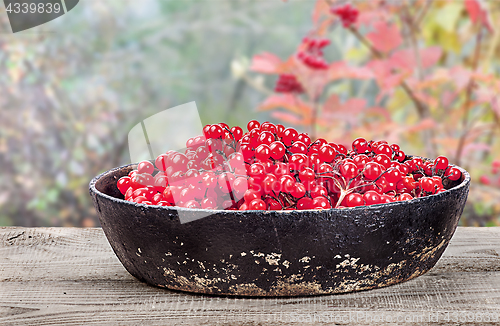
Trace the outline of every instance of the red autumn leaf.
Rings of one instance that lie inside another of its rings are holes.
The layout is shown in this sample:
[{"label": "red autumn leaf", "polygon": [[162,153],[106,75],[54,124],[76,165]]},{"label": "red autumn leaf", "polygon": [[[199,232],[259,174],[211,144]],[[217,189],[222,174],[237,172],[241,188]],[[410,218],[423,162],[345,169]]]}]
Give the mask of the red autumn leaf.
[{"label": "red autumn leaf", "polygon": [[367,34],[367,38],[372,44],[374,48],[383,53],[387,53],[397,48],[402,43],[402,39],[397,26],[394,24],[389,24],[384,21],[377,21],[374,25],[374,31]]},{"label": "red autumn leaf", "polygon": [[332,94],[325,102],[323,108],[323,112],[326,113],[337,111],[337,109],[341,106],[340,99],[337,94]]},{"label": "red autumn leaf", "polygon": [[[404,69],[412,70],[418,66],[418,62],[416,57],[414,51],[409,49],[402,49],[394,52],[390,57],[389,61],[392,66],[397,68]],[[421,66],[424,70],[436,64],[441,56],[442,52],[441,47],[436,46],[423,49],[422,48],[419,52]]]},{"label": "red autumn leaf", "polygon": [[390,65],[387,60],[375,59],[367,63],[366,66],[367,67],[373,71],[373,75],[378,79],[382,79],[392,74],[391,73],[392,68]]},{"label": "red autumn leaf", "polygon": [[384,117],[383,118],[387,121],[392,121],[391,116],[387,109],[380,107],[372,107],[365,110],[365,115],[367,116],[371,115]]},{"label": "red autumn leaf", "polygon": [[456,101],[457,97],[457,93],[449,90],[444,90],[441,97],[441,102],[443,107],[449,107]]},{"label": "red autumn leaf", "polygon": [[298,97],[292,94],[278,94],[269,96],[262,104],[258,106],[257,111],[266,111],[275,109],[280,108],[284,108],[296,114],[304,116],[309,116],[312,111],[311,107],[305,103]]},{"label": "red autumn leaf", "polygon": [[330,81],[346,78],[353,79],[369,79],[374,77],[373,72],[368,68],[364,66],[358,67],[349,66],[345,61],[338,61],[332,63],[329,68],[328,72]]},{"label": "red autumn leaf", "polygon": [[321,36],[324,37],[329,31],[331,26],[335,20],[335,16],[331,16],[326,18],[317,26],[316,32],[317,36]]},{"label": "red autumn leaf", "polygon": [[409,127],[406,129],[408,133],[417,132],[428,129],[431,129],[436,127],[436,122],[431,118],[427,118],[422,120],[421,121],[414,125]]},{"label": "red autumn leaf", "polygon": [[283,122],[294,125],[304,125],[308,124],[308,122],[304,120],[293,114],[285,112],[280,111],[276,111],[271,113],[271,116]]},{"label": "red autumn leaf", "polygon": [[279,74],[283,72],[283,68],[285,64],[280,58],[275,55],[271,53],[266,52],[261,54],[253,56],[250,69],[257,72],[271,74]]},{"label": "red autumn leaf", "polygon": [[325,14],[328,14],[330,6],[326,0],[317,0],[314,7],[312,15],[312,19],[314,24],[316,25],[319,21],[320,17]]},{"label": "red autumn leaf", "polygon": [[459,91],[463,89],[467,86],[470,81],[472,76],[472,72],[462,66],[458,65],[450,69],[449,72],[451,79],[455,85],[456,86],[456,90]]},{"label": "red autumn leaf", "polygon": [[491,107],[494,113],[500,118],[500,98],[499,96],[495,96],[491,101]]},{"label": "red autumn leaf", "polygon": [[378,102],[386,95],[391,93],[395,88],[399,86],[402,82],[408,75],[408,71],[397,73],[393,72],[393,68],[389,60],[384,60],[376,59],[369,62],[366,66],[373,71],[373,73],[376,79],[377,83],[381,90],[377,97],[376,101]]},{"label": "red autumn leaf", "polygon": [[346,121],[352,124],[356,124],[356,122],[359,122],[359,118],[357,115],[361,113],[365,109],[366,105],[366,100],[361,98],[351,98],[343,103],[341,103],[339,98],[335,93],[328,98],[324,104],[323,111],[322,119],[330,119],[328,120],[336,119]]},{"label": "red autumn leaf", "polygon": [[489,151],[491,148],[492,147],[488,145],[483,143],[472,142],[464,146],[462,153],[463,158],[464,157],[467,157],[469,154],[484,151]]},{"label": "red autumn leaf", "polygon": [[465,0],[465,7],[468,13],[471,20],[474,24],[480,23],[486,27],[490,32],[494,32],[491,24],[489,15],[489,11],[486,7],[486,2],[482,0]]},{"label": "red autumn leaf", "polygon": [[356,21],[356,27],[367,26],[371,26],[374,22],[390,18],[390,13],[386,9],[382,7],[376,8],[370,2],[366,1],[362,3],[365,5],[365,8],[360,10],[358,17]]}]

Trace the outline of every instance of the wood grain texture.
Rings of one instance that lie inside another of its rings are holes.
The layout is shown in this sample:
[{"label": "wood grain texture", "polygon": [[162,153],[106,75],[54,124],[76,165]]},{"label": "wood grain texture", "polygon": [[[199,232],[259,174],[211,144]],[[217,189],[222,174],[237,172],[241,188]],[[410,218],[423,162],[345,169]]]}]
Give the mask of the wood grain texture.
[{"label": "wood grain texture", "polygon": [[177,292],[153,287],[135,280],[122,266],[114,254],[100,228],[28,228],[9,227],[0,229],[0,325],[184,325],[301,325],[305,324],[338,325],[389,325],[454,324],[500,325],[500,228],[459,228],[442,258],[430,272],[411,281],[382,289],[339,295],[292,298],[237,298],[213,297]]}]

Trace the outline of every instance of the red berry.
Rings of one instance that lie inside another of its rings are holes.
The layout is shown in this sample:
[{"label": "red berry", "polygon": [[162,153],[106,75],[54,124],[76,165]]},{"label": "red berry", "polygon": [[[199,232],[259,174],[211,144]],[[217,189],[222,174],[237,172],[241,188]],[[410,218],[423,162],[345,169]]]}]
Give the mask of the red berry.
[{"label": "red berry", "polygon": [[385,154],[379,154],[374,157],[373,161],[380,164],[380,165],[384,167],[384,169],[388,169],[390,166],[392,161],[391,160],[389,156]]},{"label": "red berry", "polygon": [[351,193],[345,197],[345,205],[348,207],[354,207],[361,206],[365,205],[365,203],[362,195],[358,193]]},{"label": "red berry", "polygon": [[333,147],[327,144],[323,144],[319,149],[318,154],[321,159],[325,162],[331,162],[334,160],[336,153],[336,152],[333,148]]},{"label": "red berry", "polygon": [[125,196],[125,200],[128,200],[132,198],[133,196],[133,192],[135,189],[131,187],[129,187],[125,193],[124,196]]},{"label": "red berry", "polygon": [[355,156],[354,156],[353,160],[356,165],[357,166],[359,171],[361,171],[369,161],[369,157],[363,154],[359,154]]},{"label": "red berry", "polygon": [[392,157],[393,151],[389,145],[385,144],[380,144],[380,145],[376,147],[373,151],[375,154],[385,154],[389,159]]},{"label": "red berry", "polygon": [[276,140],[274,134],[268,131],[262,131],[259,135],[257,139],[257,144],[264,144],[269,145]]},{"label": "red berry", "polygon": [[166,201],[174,205],[180,199],[179,194],[180,196],[180,187],[173,186],[170,186],[166,187],[163,193]]},{"label": "red berry", "polygon": [[254,199],[249,203],[248,208],[250,210],[265,210],[267,206],[263,200],[259,199]]},{"label": "red berry", "polygon": [[235,196],[239,198],[242,198],[244,194],[248,189],[248,182],[246,178],[244,177],[239,177],[235,179],[233,183],[233,191]]},{"label": "red berry", "polygon": [[229,130],[229,127],[226,123],[222,122],[217,124],[223,128],[223,130]]},{"label": "red berry", "polygon": [[358,138],[354,140],[352,144],[352,149],[358,153],[364,153],[369,150],[368,143],[364,138]]},{"label": "red berry", "polygon": [[300,198],[304,196],[306,192],[306,190],[305,186],[301,183],[295,183],[295,184],[291,190],[290,193],[293,197],[298,198]]},{"label": "red berry", "polygon": [[400,162],[404,162],[404,161],[406,157],[404,152],[400,150],[401,151],[395,151],[394,154],[394,159],[399,161]]},{"label": "red berry", "polygon": [[188,200],[190,201],[185,202],[183,206],[183,207],[190,208],[198,209],[202,207],[200,205],[197,201],[193,200]]},{"label": "red berry", "polygon": [[257,160],[263,161],[268,160],[271,155],[271,151],[269,146],[265,144],[260,144],[255,150],[255,156]]},{"label": "red berry", "polygon": [[435,182],[432,178],[428,177],[424,177],[419,180],[419,182],[420,186],[424,191],[432,193],[435,193]]},{"label": "red berry", "polygon": [[298,153],[306,154],[307,152],[307,146],[303,143],[300,141],[295,141],[290,148],[289,147],[290,152],[297,154]]},{"label": "red berry", "polygon": [[247,127],[248,131],[251,131],[252,130],[260,127],[260,123],[259,122],[255,120],[252,120],[248,122]]},{"label": "red berry", "polygon": [[168,180],[166,175],[161,175],[158,177],[155,176],[154,181],[154,185],[153,185],[156,191],[161,192],[163,192],[165,188],[168,184]]},{"label": "red berry", "polygon": [[272,198],[269,198],[265,200],[266,205],[267,203],[268,210],[279,210],[283,209],[283,207],[276,199]]},{"label": "red berry", "polygon": [[311,181],[315,179],[315,175],[314,171],[310,168],[306,167],[308,168],[305,168],[299,172],[299,178],[301,181],[303,183],[307,181]]},{"label": "red berry", "polygon": [[230,129],[230,131],[231,133],[234,138],[235,141],[239,141],[243,136],[243,132],[242,128],[238,126],[235,126]]},{"label": "red berry", "polygon": [[223,173],[218,176],[217,179],[219,190],[223,192],[224,193],[228,193],[232,192],[233,182],[234,184],[235,176],[231,173]]},{"label": "red berry", "polygon": [[167,167],[167,161],[168,155],[166,154],[161,154],[156,158],[155,162],[155,166],[161,171],[165,171]]},{"label": "red berry", "polygon": [[273,192],[279,192],[281,187],[281,185],[277,178],[272,174],[267,174],[265,178],[264,178],[262,182],[264,193],[268,194]]},{"label": "red berry", "polygon": [[342,176],[348,180],[353,179],[358,173],[358,169],[355,163],[347,162],[340,166],[340,172]]},{"label": "red berry", "polygon": [[250,189],[248,189],[244,194],[244,196],[243,197],[245,202],[249,203],[255,199],[260,199],[260,194],[254,190]]},{"label": "red berry", "polygon": [[311,144],[311,140],[308,134],[306,133],[300,133],[297,137],[297,141],[298,141],[302,142],[305,146],[309,146]]},{"label": "red berry", "polygon": [[347,153],[347,149],[344,145],[338,144],[336,144],[336,150],[340,153],[346,155]]},{"label": "red berry", "polygon": [[119,179],[117,183],[117,187],[122,194],[125,195],[130,186],[130,181],[131,181],[130,177],[126,176],[124,176]]},{"label": "red berry", "polygon": [[133,200],[133,202],[138,203],[144,203],[148,202],[147,198],[143,196],[137,196],[139,197],[135,197]]},{"label": "red berry", "polygon": [[137,169],[139,174],[148,173],[148,174],[152,174],[154,171],[154,167],[152,163],[148,161],[143,161],[138,164],[138,168]]},{"label": "red berry", "polygon": [[289,161],[289,165],[292,170],[299,171],[308,166],[308,157],[304,154],[294,154],[290,157]]},{"label": "red berry", "polygon": [[270,122],[265,122],[263,123],[262,123],[260,128],[262,132],[263,131],[267,131],[273,133],[271,134],[276,134],[277,130],[277,126]]},{"label": "red berry", "polygon": [[367,205],[371,205],[378,204],[382,203],[382,198],[376,191],[370,190],[365,193],[364,192],[363,198],[366,204]]},{"label": "red berry", "polygon": [[283,131],[282,136],[282,142],[287,146],[291,146],[293,141],[297,141],[296,140],[298,136],[298,132],[295,129],[291,128],[287,128]]},{"label": "red berry", "polygon": [[269,147],[271,152],[271,157],[276,160],[278,160],[282,158],[285,154],[286,150],[284,144],[280,141],[275,141],[271,143]]},{"label": "red berry", "polygon": [[262,163],[255,163],[250,166],[249,175],[250,176],[257,180],[262,180],[265,176],[266,172],[264,167]]},{"label": "red berry", "polygon": [[280,190],[286,193],[290,193],[295,186],[295,180],[289,175],[285,175],[281,177],[280,177],[279,181],[281,185]]},{"label": "red berry", "polygon": [[461,171],[458,168],[454,167],[450,167],[445,174],[450,180],[455,181],[460,179],[462,175]]},{"label": "red berry", "polygon": [[327,189],[323,186],[319,185],[315,185],[310,192],[311,197],[315,197],[324,196],[326,197],[328,194],[328,193]]},{"label": "red berry", "polygon": [[402,174],[399,169],[395,168],[391,168],[391,169],[387,171],[384,175],[388,182],[397,183],[398,183],[401,178],[402,178]]},{"label": "red berry", "polygon": [[307,197],[303,197],[297,201],[297,210],[304,210],[311,209],[312,207],[313,200],[312,199]]},{"label": "red berry", "polygon": [[412,197],[411,195],[407,193],[404,193],[402,194],[398,197],[399,202],[400,201],[406,201],[411,200],[413,199],[413,195]]},{"label": "red berry", "polygon": [[318,170],[323,161],[318,154],[314,153],[313,153],[309,155],[308,164],[308,166],[312,168],[316,171]]},{"label": "red berry", "polygon": [[366,164],[365,167],[363,174],[366,179],[370,180],[374,180],[380,176],[382,172],[382,168],[381,168],[380,164],[379,164],[375,162],[370,162]]},{"label": "red berry", "polygon": [[130,185],[135,188],[137,188],[145,186],[153,186],[154,184],[154,179],[151,175],[151,174],[144,173],[142,174],[136,174],[131,178],[131,182]]},{"label": "red berry", "polygon": [[163,195],[163,193],[155,193],[151,201],[154,204],[152,205],[156,205],[158,202],[165,201],[165,199]]},{"label": "red berry", "polygon": [[212,125],[208,131],[208,137],[206,138],[218,139],[223,137],[224,136],[224,132],[222,127],[219,125]]},{"label": "red berry", "polygon": [[311,206],[315,209],[327,209],[331,208],[331,206],[328,199],[322,196],[321,196],[313,198]]},{"label": "red berry", "polygon": [[447,158],[444,156],[440,156],[436,158],[435,161],[434,165],[437,170],[443,170],[447,168],[448,166],[448,158]]}]

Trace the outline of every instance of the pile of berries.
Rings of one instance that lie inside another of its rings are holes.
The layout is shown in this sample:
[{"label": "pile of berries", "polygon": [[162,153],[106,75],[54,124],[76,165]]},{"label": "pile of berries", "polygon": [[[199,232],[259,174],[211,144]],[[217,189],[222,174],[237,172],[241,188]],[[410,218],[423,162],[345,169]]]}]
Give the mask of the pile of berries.
[{"label": "pile of berries", "polygon": [[360,138],[353,141],[351,149],[320,138],[314,141],[305,133],[268,122],[263,123],[253,120],[248,123],[246,133],[238,126],[230,128],[224,122],[203,127],[203,135],[188,139],[184,152],[169,151],[156,157],[154,165],[148,161],[139,162],[137,169],[118,180],[117,187],[127,200],[132,202],[153,205],[209,209],[250,210],[296,210],[342,208],[403,201],[438,193],[456,184],[462,177],[461,170],[448,164],[448,158],[440,156],[434,160],[407,157],[397,144],[389,144],[385,141],[370,141]]},{"label": "pile of berries", "polygon": [[347,28],[349,27],[356,22],[357,18],[358,18],[359,12],[356,8],[354,8],[349,4],[344,4],[346,5],[331,7],[330,12],[338,17],[341,21],[344,27]]}]

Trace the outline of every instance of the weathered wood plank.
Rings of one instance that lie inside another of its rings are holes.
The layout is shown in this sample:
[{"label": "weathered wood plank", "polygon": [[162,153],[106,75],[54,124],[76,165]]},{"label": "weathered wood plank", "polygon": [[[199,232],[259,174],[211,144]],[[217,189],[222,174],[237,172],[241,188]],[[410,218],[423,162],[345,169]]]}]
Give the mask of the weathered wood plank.
[{"label": "weathered wood plank", "polygon": [[171,291],[152,287],[138,281],[127,273],[112,251],[101,229],[57,228],[0,228],[0,325],[90,325],[94,324],[135,325],[139,324],[156,325],[174,324],[179,325],[285,325],[294,324],[417,325],[433,322],[440,324],[459,324],[500,325],[500,228],[459,228],[446,252],[436,266],[427,274],[405,283],[377,290],[339,295],[293,298],[269,298],[265,299],[212,297]]}]

